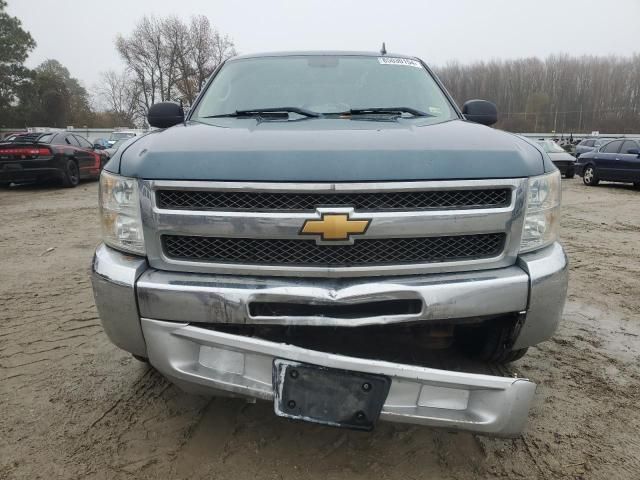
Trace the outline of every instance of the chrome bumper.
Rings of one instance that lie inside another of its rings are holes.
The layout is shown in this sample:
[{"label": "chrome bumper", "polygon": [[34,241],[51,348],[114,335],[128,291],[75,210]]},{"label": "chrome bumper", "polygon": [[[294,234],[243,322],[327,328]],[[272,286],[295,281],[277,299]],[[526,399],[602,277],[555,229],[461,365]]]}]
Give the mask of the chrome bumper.
[{"label": "chrome bumper", "polygon": [[161,372],[178,384],[195,384],[209,389],[226,391],[245,396],[268,400],[273,400],[272,370],[273,360],[278,358],[346,370],[386,375],[392,379],[392,384],[381,414],[381,420],[420,424],[509,436],[517,435],[524,428],[530,403],[535,391],[535,384],[527,380],[447,371],[379,361],[341,356],[253,338],[227,334],[179,323],[143,319],[142,324],[151,363]]},{"label": "chrome bumper", "polygon": [[[121,254],[103,245],[97,249],[93,264],[93,283],[96,302],[105,331],[116,345],[135,354],[147,356],[158,370],[177,383],[265,399],[272,399],[271,369],[274,357],[342,369],[383,374],[392,378],[392,386],[380,418],[386,420],[449,427],[507,436],[518,434],[523,428],[535,385],[527,380],[446,371],[336,355],[195,327],[185,322],[275,324],[354,326],[374,324],[439,320],[525,311],[525,319],[513,348],[522,348],[539,343],[553,335],[561,316],[567,287],[567,261],[562,246],[555,244],[540,251],[520,256],[516,265],[502,269],[422,276],[366,279],[308,279],[262,278],[162,272],[149,268],[145,260]],[[426,307],[415,315],[353,319],[301,317],[250,317],[248,305],[251,300],[327,303],[356,303],[376,300],[420,298]]]}]

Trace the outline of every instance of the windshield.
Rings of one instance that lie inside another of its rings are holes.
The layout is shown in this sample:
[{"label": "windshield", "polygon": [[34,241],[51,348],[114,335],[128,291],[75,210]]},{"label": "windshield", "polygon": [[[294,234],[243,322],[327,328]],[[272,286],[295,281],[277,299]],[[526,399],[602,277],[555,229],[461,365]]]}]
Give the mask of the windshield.
[{"label": "windshield", "polygon": [[136,135],[132,133],[120,132],[113,132],[110,137],[109,141],[116,141],[121,139],[125,139],[131,138],[135,136]]},{"label": "windshield", "polygon": [[564,153],[565,151],[562,147],[555,142],[553,141],[548,140],[546,141],[542,141],[538,142],[546,153]]},{"label": "windshield", "polygon": [[332,114],[360,109],[383,108],[407,108],[426,113],[440,121],[458,117],[446,97],[429,73],[417,60],[386,57],[338,55],[334,56],[297,56],[252,58],[231,61],[224,65],[199,102],[191,118],[196,120],[212,116],[230,114],[239,111],[284,107],[301,109],[322,114]]}]

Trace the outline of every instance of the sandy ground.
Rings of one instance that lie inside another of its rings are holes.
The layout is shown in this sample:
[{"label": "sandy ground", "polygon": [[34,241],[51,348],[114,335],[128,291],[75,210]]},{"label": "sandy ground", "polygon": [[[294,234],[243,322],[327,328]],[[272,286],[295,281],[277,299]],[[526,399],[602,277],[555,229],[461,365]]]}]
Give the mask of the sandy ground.
[{"label": "sandy ground", "polygon": [[290,422],[274,416],[269,402],[249,404],[237,399],[208,399],[185,394],[147,367],[110,344],[101,329],[93,302],[88,273],[92,252],[99,239],[96,205],[97,184],[87,182],[72,191],[47,187],[21,187],[0,191],[0,478],[211,478],[226,479],[331,478],[466,479],[503,477],[516,478],[575,478],[640,479],[640,228],[640,191],[611,183],[588,189],[577,179],[564,182],[563,240],[571,259],[570,295],[562,326],[553,339],[537,347],[510,369],[539,384],[526,433],[519,438],[507,440],[412,426],[381,423],[373,433],[359,433]]}]

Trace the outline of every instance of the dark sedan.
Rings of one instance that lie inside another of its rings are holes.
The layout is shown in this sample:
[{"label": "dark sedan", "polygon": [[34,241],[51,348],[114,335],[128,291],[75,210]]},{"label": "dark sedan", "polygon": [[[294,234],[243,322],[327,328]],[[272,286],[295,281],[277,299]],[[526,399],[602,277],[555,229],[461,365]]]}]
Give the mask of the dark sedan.
[{"label": "dark sedan", "polygon": [[567,152],[558,144],[552,140],[539,139],[537,142],[549,156],[551,160],[554,164],[566,178],[573,178],[575,174],[575,166],[576,158]]},{"label": "dark sedan", "polygon": [[82,136],[68,132],[57,132],[53,133],[33,133],[17,135],[8,141],[0,141],[0,186],[7,186],[12,183],[54,180],[60,181],[64,187],[74,187],[78,185],[81,179],[98,178],[106,157],[93,150],[92,144]]},{"label": "dark sedan", "polygon": [[596,150],[582,154],[576,164],[576,173],[583,177],[583,182],[590,187],[598,184],[600,180],[618,182],[633,183],[635,187],[640,187],[640,139],[619,139],[608,142]]}]

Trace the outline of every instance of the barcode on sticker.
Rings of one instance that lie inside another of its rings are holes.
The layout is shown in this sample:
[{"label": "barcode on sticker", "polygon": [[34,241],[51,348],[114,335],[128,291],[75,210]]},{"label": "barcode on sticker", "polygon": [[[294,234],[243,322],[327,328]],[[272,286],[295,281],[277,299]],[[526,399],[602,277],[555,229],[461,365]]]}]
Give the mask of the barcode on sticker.
[{"label": "barcode on sticker", "polygon": [[379,64],[388,65],[410,66],[413,67],[422,68],[421,64],[417,61],[412,59],[407,58],[391,57],[378,57]]}]

